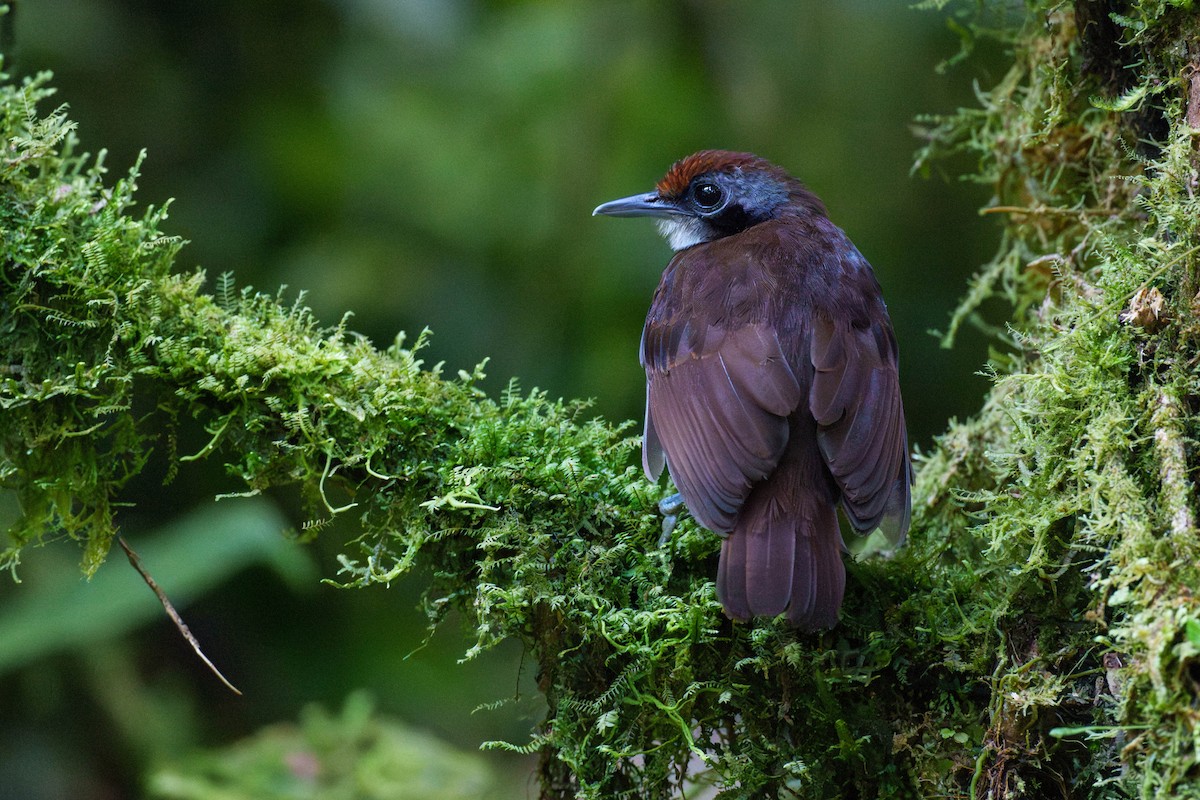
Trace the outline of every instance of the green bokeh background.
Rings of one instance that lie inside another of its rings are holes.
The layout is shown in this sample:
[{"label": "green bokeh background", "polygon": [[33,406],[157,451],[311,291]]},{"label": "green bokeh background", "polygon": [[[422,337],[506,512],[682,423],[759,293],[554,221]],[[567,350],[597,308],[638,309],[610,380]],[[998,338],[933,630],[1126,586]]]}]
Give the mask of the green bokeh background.
[{"label": "green bokeh background", "polygon": [[[19,75],[50,68],[86,149],[108,148],[107,163],[118,176],[147,148],[138,196],[144,205],[175,198],[168,229],[192,241],[179,264],[269,290],[286,283],[331,324],[353,310],[352,328],[385,345],[399,331],[435,331],[426,359],[457,371],[490,357],[488,388],[495,393],[512,377],[558,396],[595,398],[595,412],[611,419],[640,418],[643,386],[636,350],[643,314],[669,251],[649,223],[590,217],[598,202],[649,189],[675,158],[705,147],[752,150],[808,181],[877,270],[897,329],[910,434],[917,447],[979,403],[986,344],[970,330],[950,352],[926,332],[944,325],[969,276],[995,247],[995,228],[977,214],[987,190],[951,179],[911,177],[915,117],[973,103],[972,83],[993,84],[994,53],[941,75],[934,68],[960,48],[943,15],[889,0],[770,2],[467,2],[463,0],[224,0],[193,4],[134,0],[40,0],[17,4],[7,71]],[[64,541],[28,553],[19,584],[0,584],[0,798],[141,797],[142,776],[201,747],[228,744],[270,723],[295,718],[310,700],[336,710],[353,689],[367,688],[381,713],[471,752],[484,739],[522,740],[543,709],[516,646],[457,666],[466,644],[455,625],[445,626],[426,646],[416,581],[386,591],[342,591],[317,583],[336,574],[336,555],[355,531],[344,524],[302,547],[277,534],[302,521],[285,493],[260,506],[214,505],[214,494],[237,489],[216,465],[190,466],[165,488],[161,469],[130,488],[124,531],[217,662],[247,694],[235,699],[204,673],[125,560],[115,555],[92,583],[76,587],[78,550]],[[527,758],[486,756],[496,796],[525,796],[530,789]],[[499,711],[471,713],[475,705],[520,694]],[[203,432],[185,430],[180,452],[199,450]]]}]

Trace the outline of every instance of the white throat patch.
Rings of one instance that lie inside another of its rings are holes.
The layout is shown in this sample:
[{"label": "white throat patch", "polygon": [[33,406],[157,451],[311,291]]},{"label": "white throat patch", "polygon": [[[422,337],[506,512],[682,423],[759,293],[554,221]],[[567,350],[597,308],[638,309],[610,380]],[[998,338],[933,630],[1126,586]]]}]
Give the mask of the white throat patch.
[{"label": "white throat patch", "polygon": [[713,237],[710,227],[703,221],[695,217],[683,216],[671,216],[657,221],[660,233],[666,238],[670,246],[675,252],[700,243],[710,241]]}]

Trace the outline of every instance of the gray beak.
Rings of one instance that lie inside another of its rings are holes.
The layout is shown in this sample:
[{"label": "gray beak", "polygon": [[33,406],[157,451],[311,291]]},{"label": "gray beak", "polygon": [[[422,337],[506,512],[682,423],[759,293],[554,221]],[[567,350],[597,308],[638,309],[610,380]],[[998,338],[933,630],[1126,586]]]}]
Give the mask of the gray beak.
[{"label": "gray beak", "polygon": [[632,196],[608,202],[597,207],[593,212],[593,216],[604,215],[619,217],[664,217],[677,216],[685,213],[673,203],[663,199],[655,192]]}]

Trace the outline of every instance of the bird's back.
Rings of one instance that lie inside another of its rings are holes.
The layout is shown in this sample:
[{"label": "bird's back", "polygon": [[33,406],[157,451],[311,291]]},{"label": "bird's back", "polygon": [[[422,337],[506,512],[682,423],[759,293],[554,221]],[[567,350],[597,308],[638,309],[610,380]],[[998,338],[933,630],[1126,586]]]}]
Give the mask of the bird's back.
[{"label": "bird's back", "polygon": [[[853,526],[877,525],[888,515],[904,517],[891,526],[907,528],[908,488],[907,447],[899,398],[894,338],[877,283],[868,265],[844,234],[824,217],[796,215],[767,221],[741,232],[682,250],[672,259],[655,294],[643,335],[642,360],[647,372],[646,464],[649,472],[662,461],[654,451],[661,447],[671,474],[693,514],[707,528],[730,535],[722,549],[717,589],[728,614],[737,619],[788,612],[793,623],[808,630],[834,625],[844,586],[843,548],[834,507],[842,500]],[[814,338],[825,346],[814,354]],[[851,388],[866,394],[851,398]]]},{"label": "bird's back", "polygon": [[894,335],[872,270],[842,231],[830,222],[823,203],[798,180],[754,154],[707,149],[675,162],[652,192],[603,203],[593,214],[655,218],[676,254],[661,279],[643,331],[641,357],[648,379],[643,465],[652,480],[667,466],[692,515],[707,528],[724,535],[717,585],[726,612],[736,620],[786,611],[793,624],[806,630],[835,624],[845,581],[836,509],[839,502],[851,526],[862,534],[881,526],[897,542],[908,528],[910,472]]}]

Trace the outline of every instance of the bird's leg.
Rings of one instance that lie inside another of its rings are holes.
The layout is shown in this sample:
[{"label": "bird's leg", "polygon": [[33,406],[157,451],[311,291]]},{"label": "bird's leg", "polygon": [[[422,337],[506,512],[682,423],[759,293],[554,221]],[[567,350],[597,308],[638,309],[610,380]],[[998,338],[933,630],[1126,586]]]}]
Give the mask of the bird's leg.
[{"label": "bird's leg", "polygon": [[678,513],[685,506],[682,494],[677,492],[661,499],[658,504],[658,510],[663,516],[662,533],[657,545],[661,548],[667,544],[678,521]]}]

